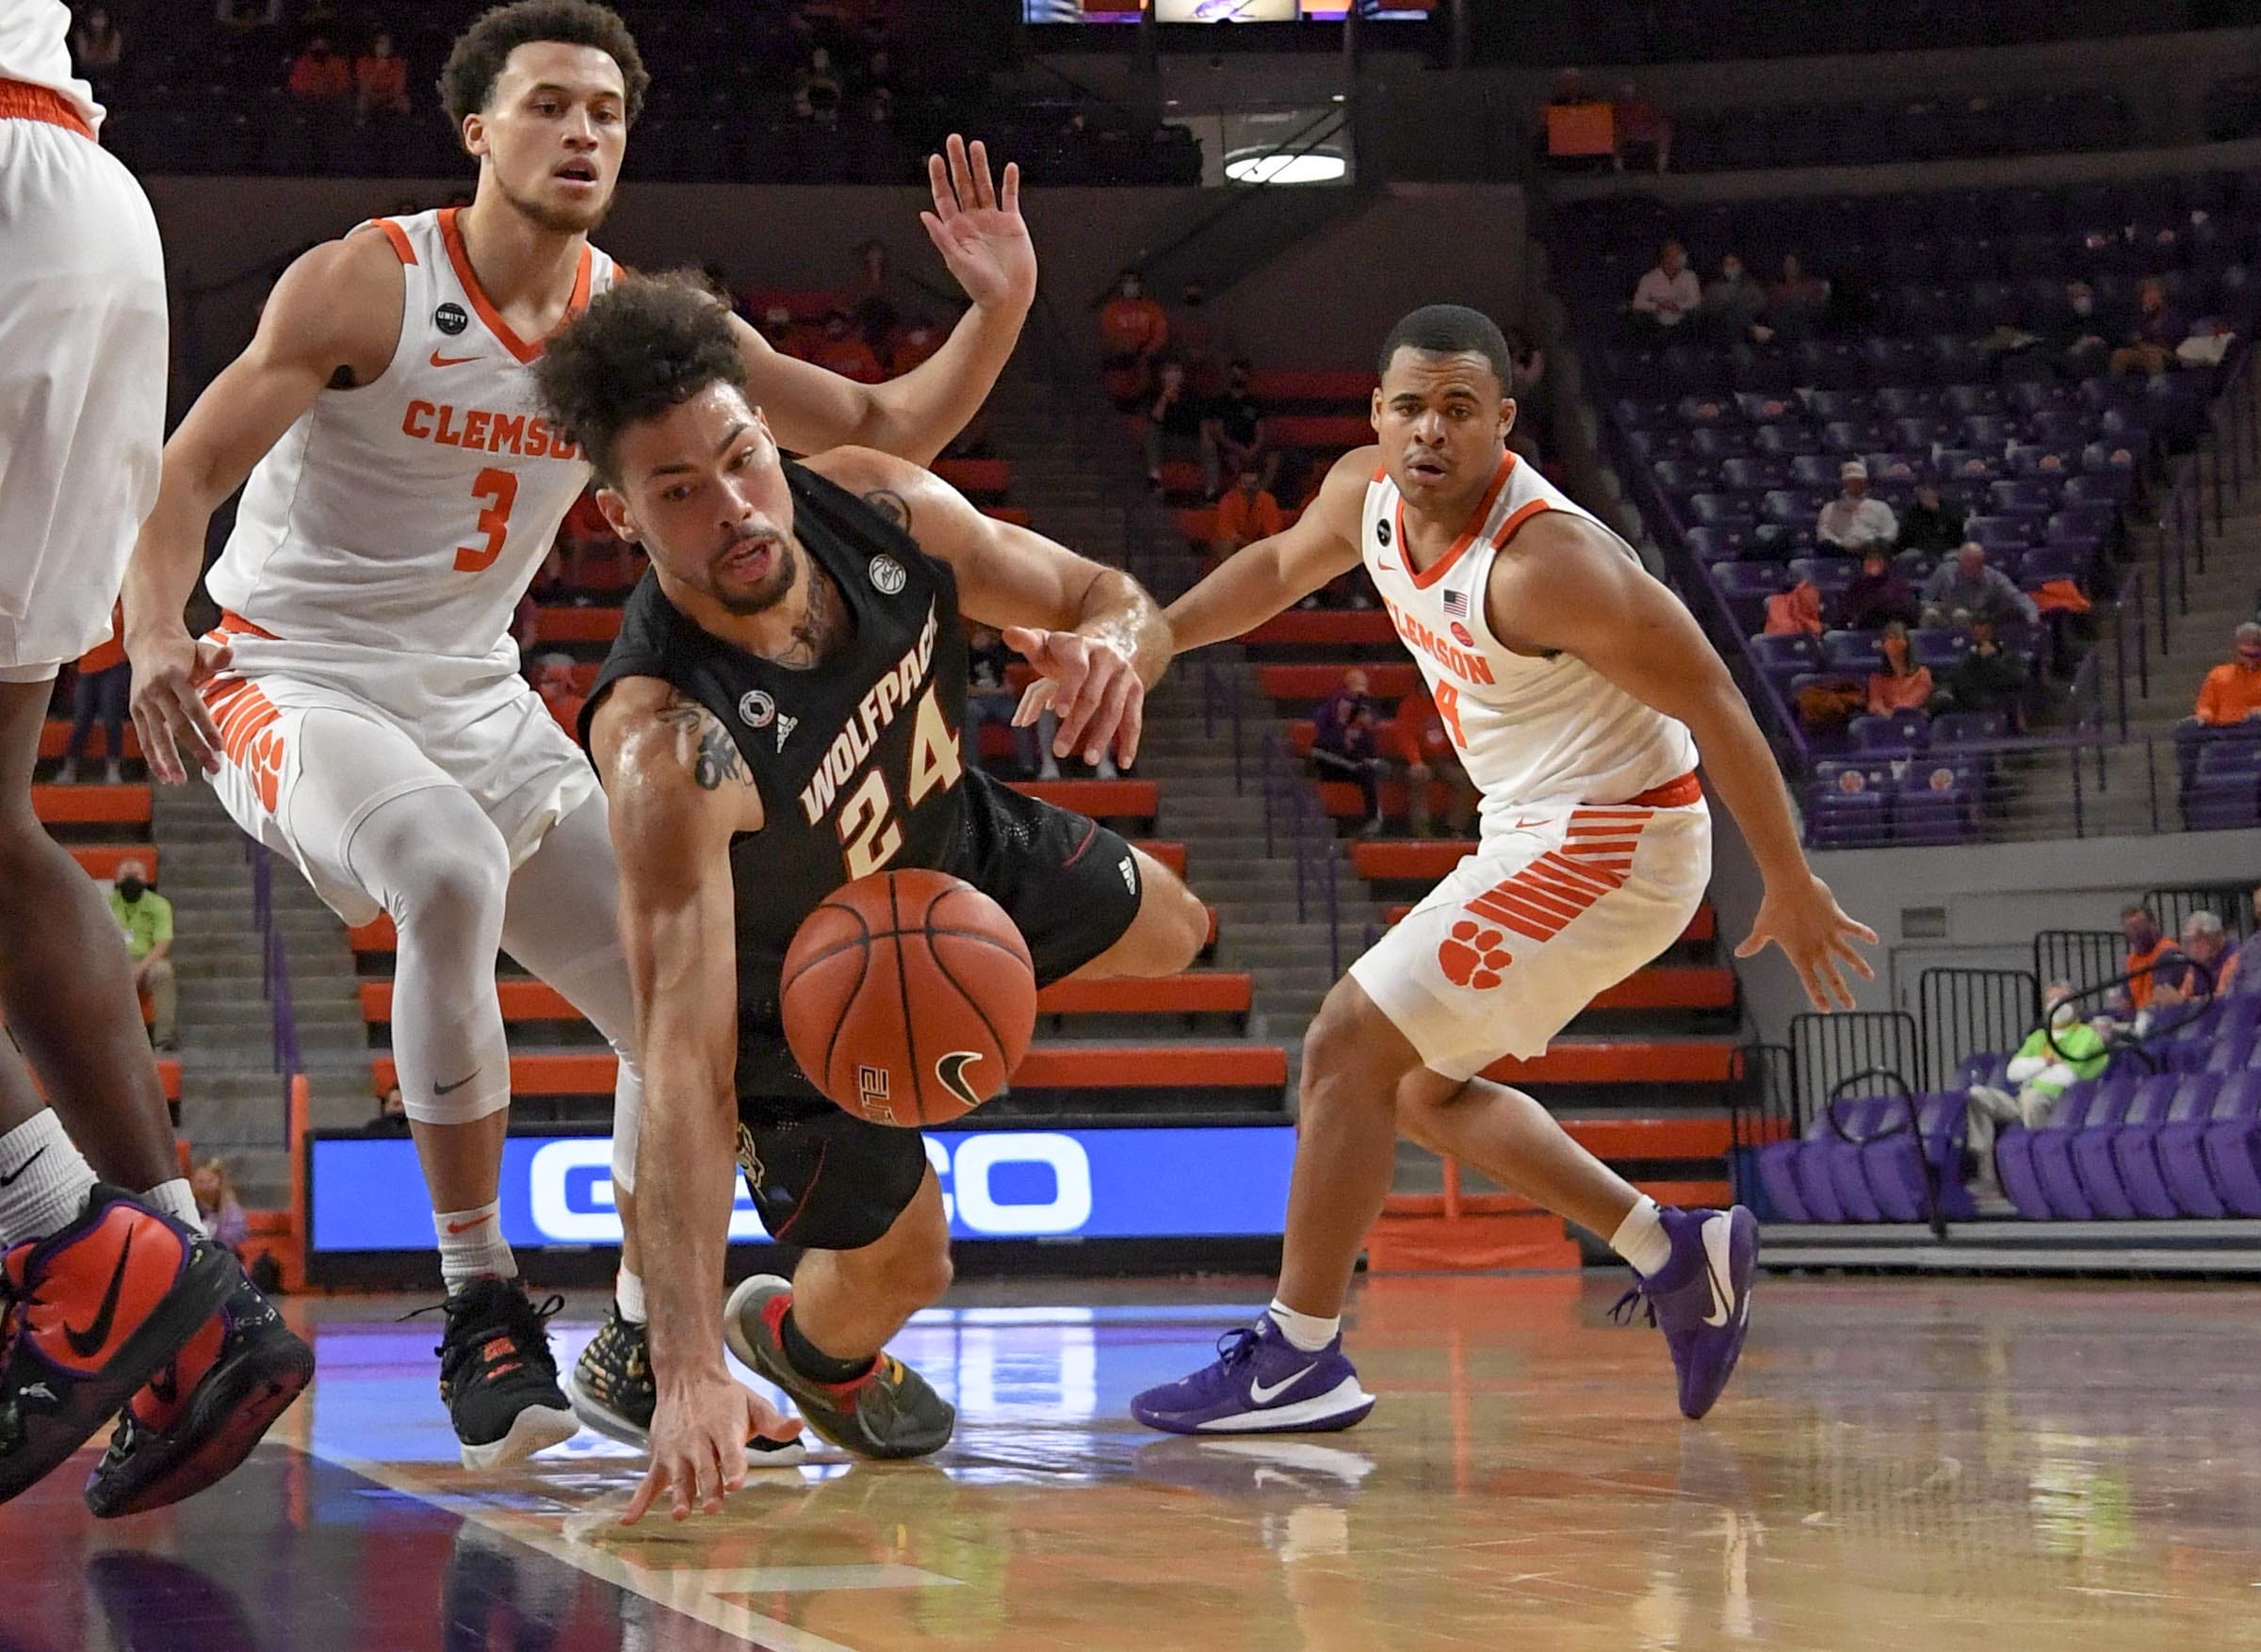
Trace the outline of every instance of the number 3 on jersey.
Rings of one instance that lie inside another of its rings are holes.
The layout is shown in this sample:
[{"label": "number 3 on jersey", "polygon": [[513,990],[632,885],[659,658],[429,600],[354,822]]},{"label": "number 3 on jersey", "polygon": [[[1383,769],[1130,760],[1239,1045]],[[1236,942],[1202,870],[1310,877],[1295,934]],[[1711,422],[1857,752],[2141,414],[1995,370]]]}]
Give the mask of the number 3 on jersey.
[{"label": "number 3 on jersey", "polygon": [[[903,831],[895,819],[885,770],[875,766],[840,808],[838,825],[850,882],[881,870],[902,850]],[[919,705],[914,728],[906,807],[915,808],[931,791],[953,788],[963,777],[959,740],[944,721],[935,688],[930,685]]]},{"label": "number 3 on jersey", "polygon": [[473,494],[487,505],[477,517],[476,530],[485,535],[484,545],[458,547],[453,566],[457,572],[482,573],[498,559],[507,541],[510,515],[517,495],[519,483],[515,473],[498,468],[482,469],[474,480]]}]

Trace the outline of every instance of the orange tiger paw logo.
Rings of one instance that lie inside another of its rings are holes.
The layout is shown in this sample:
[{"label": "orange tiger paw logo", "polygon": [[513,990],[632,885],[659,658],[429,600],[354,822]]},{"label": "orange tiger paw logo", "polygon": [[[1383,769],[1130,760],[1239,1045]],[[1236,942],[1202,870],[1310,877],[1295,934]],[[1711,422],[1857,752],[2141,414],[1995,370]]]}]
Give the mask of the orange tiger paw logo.
[{"label": "orange tiger paw logo", "polygon": [[1456,923],[1448,938],[1440,944],[1438,956],[1440,968],[1454,984],[1480,991],[1500,986],[1505,969],[1512,963],[1512,956],[1501,944],[1505,938],[1502,931],[1465,920]]}]

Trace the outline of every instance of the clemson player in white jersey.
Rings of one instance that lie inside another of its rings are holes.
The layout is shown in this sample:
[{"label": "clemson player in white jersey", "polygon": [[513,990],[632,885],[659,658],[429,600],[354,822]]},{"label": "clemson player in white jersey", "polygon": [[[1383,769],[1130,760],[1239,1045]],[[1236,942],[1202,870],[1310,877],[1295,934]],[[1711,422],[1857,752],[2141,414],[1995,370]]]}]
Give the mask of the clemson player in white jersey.
[{"label": "clemson player in white jersey", "polygon": [[[440,1382],[468,1467],[512,1462],[575,1432],[543,1326],[499,1229],[497,1198],[511,1074],[493,967],[497,945],[567,997],[619,1052],[613,1180],[629,1234],[614,1312],[576,1376],[585,1417],[640,1441],[651,1403],[632,1217],[638,1072],[630,987],[616,927],[616,875],[601,796],[587,759],[523,679],[508,624],[591,467],[539,414],[531,375],[544,340],[618,276],[587,236],[606,215],[648,80],[626,25],[592,0],[521,0],[487,12],[455,42],[440,89],[480,177],[469,207],[367,224],[302,256],[278,282],[249,348],[213,381],[167,446],[160,494],[137,550],[125,591],[137,721],[160,779],[201,765],[239,825],[291,860],[349,923],[389,912],[399,931],[393,1042],[406,1108],[431,1198],[447,1302]],[[749,372],[786,442],[807,452],[855,441],[927,462],[976,411],[1011,351],[1033,294],[1035,266],[1008,168],[1000,198],[981,150],[954,139],[935,163],[930,235],[975,302],[937,356],[902,380],[868,388],[777,354],[743,323],[733,323]],[[206,584],[225,617],[201,644],[182,625],[211,511],[249,477],[234,533]]]},{"label": "clemson player in white jersey", "polygon": [[1765,880],[1765,897],[1738,957],[1780,944],[1818,1008],[1850,1003],[1839,965],[1870,975],[1850,942],[1877,937],[1846,916],[1805,863],[1777,767],[1742,695],[1685,609],[1620,540],[1507,451],[1509,355],[1498,327],[1475,311],[1442,304],[1413,312],[1385,342],[1372,416],[1379,444],[1342,459],[1294,526],[1233,557],[1167,610],[1179,651],[1244,633],[1363,560],[1483,800],[1479,846],[1330,992],[1304,1045],[1299,1132],[1278,1296],[1255,1328],[1228,1334],[1217,1361],[1188,1378],[1137,1395],[1132,1414],[1152,1427],[1191,1433],[1346,1429],[1374,1405],[1342,1350],[1340,1317],[1358,1250],[1388,1192],[1399,1132],[1599,1234],[1631,1263],[1673,1355],[1684,1414],[1702,1417],[1732,1373],[1747,1326],[1757,1228],[1749,1212],[1662,1210],[1573,1141],[1531,1096],[1480,1077],[1500,1057],[1534,1057],[1590,999],[1671,946],[1699,906],[1710,875],[1710,831],[1696,756],[1744,832]]},{"label": "clemson player in white jersey", "polygon": [[157,487],[167,378],[167,298],[158,227],[138,184],[98,142],[105,111],[73,71],[61,0],[0,0],[0,1502],[17,1496],[65,1462],[113,1415],[121,1421],[84,1494],[97,1516],[144,1512],[188,1496],[233,1469],[306,1384],[313,1356],[228,1255],[208,1243],[184,1175],[118,927],[90,880],[40,823],[32,789],[57,671],[106,639],[129,551]]}]

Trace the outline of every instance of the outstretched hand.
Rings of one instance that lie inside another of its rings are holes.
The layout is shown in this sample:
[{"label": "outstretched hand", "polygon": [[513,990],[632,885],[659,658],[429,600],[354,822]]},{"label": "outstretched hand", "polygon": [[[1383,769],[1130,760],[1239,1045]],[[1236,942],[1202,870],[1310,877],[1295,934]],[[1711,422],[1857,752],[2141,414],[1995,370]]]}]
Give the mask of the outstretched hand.
[{"label": "outstretched hand", "polygon": [[754,1436],[790,1441],[801,1432],[799,1420],[784,1417],[765,1400],[720,1371],[681,1386],[664,1386],[659,1393],[650,1433],[651,1465],[621,1519],[623,1526],[637,1524],[664,1493],[670,1499],[670,1517],[680,1522],[694,1513],[719,1514],[725,1494],[742,1487],[748,1473],[746,1441]]},{"label": "outstretched hand", "polygon": [[1129,653],[1114,643],[1073,631],[1011,626],[1002,630],[1003,640],[1031,662],[1040,675],[1025,693],[1013,720],[1016,727],[1032,725],[1049,705],[1058,719],[1052,755],[1066,758],[1081,749],[1085,761],[1096,765],[1112,745],[1117,764],[1127,767],[1134,762],[1143,728],[1143,686]]},{"label": "outstretched hand", "polygon": [[954,277],[978,307],[1009,307],[1024,314],[1033,301],[1038,267],[1033,242],[1019,208],[1019,173],[1017,164],[1006,164],[1000,191],[993,183],[985,145],[977,139],[969,146],[954,133],[947,140],[944,154],[930,156],[928,168],[935,209],[919,215],[930,237]]},{"label": "outstretched hand", "polygon": [[138,640],[129,646],[132,714],[151,774],[163,785],[183,785],[187,779],[190,761],[207,774],[218,773],[223,740],[201,690],[231,664],[231,645],[226,641],[194,638],[183,627],[156,640]]},{"label": "outstretched hand", "polygon": [[1840,965],[1865,980],[1874,980],[1873,968],[1851,945],[1856,940],[1874,946],[1878,934],[1842,911],[1826,883],[1809,873],[1801,885],[1767,888],[1749,934],[1733,952],[1737,959],[1752,958],[1771,943],[1780,947],[1797,971],[1809,999],[1817,1011],[1850,1010],[1855,1003]]}]

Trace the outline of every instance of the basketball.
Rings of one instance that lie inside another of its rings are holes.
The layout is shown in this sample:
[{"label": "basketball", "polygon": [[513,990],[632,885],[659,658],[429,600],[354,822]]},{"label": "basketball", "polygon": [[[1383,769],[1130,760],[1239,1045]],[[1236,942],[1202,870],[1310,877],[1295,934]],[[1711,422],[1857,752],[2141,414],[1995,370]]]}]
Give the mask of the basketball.
[{"label": "basketball", "polygon": [[1034,1025],[1036,991],[1030,952],[1015,923],[994,900],[960,879],[924,868],[877,873],[837,889],[803,921],[784,960],[780,1011],[789,1045],[804,1072],[839,1108],[875,1124],[916,1128],[957,1118],[1000,1091],[1028,1049]]}]

